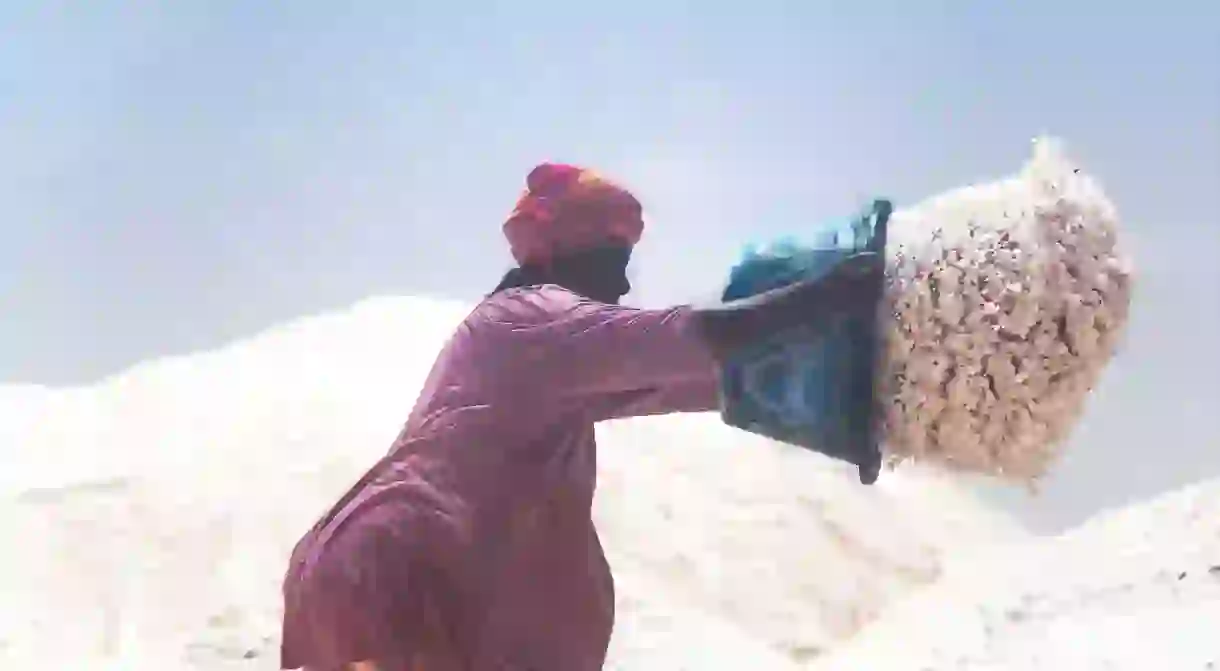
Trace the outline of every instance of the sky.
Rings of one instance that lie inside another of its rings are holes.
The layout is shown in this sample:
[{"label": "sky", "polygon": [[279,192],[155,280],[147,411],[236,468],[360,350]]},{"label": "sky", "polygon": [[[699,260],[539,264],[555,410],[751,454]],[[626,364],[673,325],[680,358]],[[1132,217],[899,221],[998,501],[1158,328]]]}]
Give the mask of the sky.
[{"label": "sky", "polygon": [[1056,134],[1117,201],[1140,274],[1129,342],[1098,390],[1068,458],[1037,499],[1010,493],[1000,498],[1033,520],[1050,525],[1220,471],[1219,393],[1220,273],[1215,264],[1220,218],[1209,199],[1220,191],[1220,4],[1175,0],[1154,3],[1032,0],[1009,2],[892,1],[524,3],[291,2],[0,2],[0,381],[62,386],[94,381],[141,360],[215,347],[295,317],[338,309],[372,295],[411,294],[474,300],[493,286],[510,262],[498,229],[531,166],[546,159],[584,163],[627,182],[645,203],[650,225],[633,265],[636,304],[660,305],[713,295],[743,245],[850,212],[867,197],[884,196],[903,203],[1017,170],[1039,133]]}]

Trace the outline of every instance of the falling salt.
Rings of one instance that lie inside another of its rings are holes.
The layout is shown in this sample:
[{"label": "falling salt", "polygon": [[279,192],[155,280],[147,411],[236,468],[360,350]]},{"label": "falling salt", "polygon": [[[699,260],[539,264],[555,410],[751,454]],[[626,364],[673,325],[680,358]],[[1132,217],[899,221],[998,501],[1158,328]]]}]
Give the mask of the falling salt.
[{"label": "falling salt", "polygon": [[1127,323],[1132,287],[1131,265],[1119,246],[1116,209],[1089,176],[1065,160],[1054,141],[1038,141],[1031,162],[1014,178],[952,191],[895,214],[890,223],[885,360],[879,384],[887,460],[892,464],[908,460],[938,464],[942,467],[1032,483],[1045,473],[1059,455],[1103,369],[1113,357]]}]

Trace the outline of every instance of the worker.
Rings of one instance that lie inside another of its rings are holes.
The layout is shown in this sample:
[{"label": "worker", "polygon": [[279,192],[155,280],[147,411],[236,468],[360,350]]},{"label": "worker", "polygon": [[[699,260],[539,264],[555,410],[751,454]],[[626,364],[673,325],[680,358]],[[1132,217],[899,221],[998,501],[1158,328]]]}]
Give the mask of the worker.
[{"label": "worker", "polygon": [[282,668],[316,671],[595,671],[603,667],[614,621],[614,582],[591,516],[598,465],[593,425],[607,419],[718,409],[717,361],[727,353],[787,327],[825,324],[854,305],[874,303],[882,264],[876,254],[862,253],[848,258],[824,278],[797,283],[727,304],[640,309],[618,304],[631,288],[626,269],[645,227],[641,203],[617,182],[576,166],[546,163],[529,172],[525,191],[502,229],[517,265],[468,315],[439,354],[403,429],[387,453],[307,532],[294,548],[283,586]]}]

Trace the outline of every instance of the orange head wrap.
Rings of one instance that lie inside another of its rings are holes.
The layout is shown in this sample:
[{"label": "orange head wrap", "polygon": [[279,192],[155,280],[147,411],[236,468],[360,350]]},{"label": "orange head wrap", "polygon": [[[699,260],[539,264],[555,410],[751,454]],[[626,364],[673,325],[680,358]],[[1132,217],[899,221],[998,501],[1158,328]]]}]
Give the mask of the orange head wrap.
[{"label": "orange head wrap", "polygon": [[527,177],[527,188],[502,228],[514,258],[519,264],[544,263],[563,254],[614,244],[632,247],[639,241],[643,231],[642,206],[629,191],[589,170],[570,165],[545,163],[534,168]]}]

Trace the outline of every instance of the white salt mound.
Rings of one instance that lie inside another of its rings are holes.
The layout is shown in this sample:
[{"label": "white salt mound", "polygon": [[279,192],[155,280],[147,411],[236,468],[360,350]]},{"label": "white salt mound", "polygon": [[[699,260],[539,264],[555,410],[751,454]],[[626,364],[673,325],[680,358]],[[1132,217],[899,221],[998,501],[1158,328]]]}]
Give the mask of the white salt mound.
[{"label": "white salt mound", "polygon": [[1033,484],[1053,464],[1104,367],[1111,361],[1127,323],[1133,273],[1119,243],[1117,211],[1095,181],[1065,158],[1056,141],[1036,140],[1033,157],[1018,175],[1000,181],[953,190],[893,215],[890,225],[887,311],[891,311],[880,391],[887,462],[924,461],[953,471],[985,474]]},{"label": "white salt mound", "polygon": [[[0,487],[0,543],[15,550],[0,554],[0,669],[270,671],[278,669],[280,583],[292,546],[326,508],[384,452],[397,433],[437,352],[469,306],[405,298],[367,300],[349,310],[294,322],[219,350],[146,363],[93,386],[62,390],[0,388],[0,465],[12,485]],[[983,547],[1029,537],[1007,517],[989,510],[945,475],[909,469],[872,487],[861,487],[847,468],[805,450],[778,445],[724,426],[714,414],[619,420],[599,426],[597,522],[617,579],[617,622],[608,669],[752,669],[778,671],[817,657],[855,633],[895,601],[936,580],[950,563]]]},{"label": "white salt mound", "polygon": [[1034,540],[994,551],[950,567],[938,583],[896,604],[860,634],[806,668],[810,671],[925,671],[929,669],[963,671],[1203,671],[1220,669],[1220,639],[1216,635],[1220,614],[1220,480],[1214,478],[1124,509],[1108,512],[1059,537]]}]

